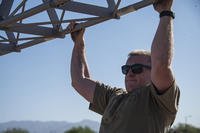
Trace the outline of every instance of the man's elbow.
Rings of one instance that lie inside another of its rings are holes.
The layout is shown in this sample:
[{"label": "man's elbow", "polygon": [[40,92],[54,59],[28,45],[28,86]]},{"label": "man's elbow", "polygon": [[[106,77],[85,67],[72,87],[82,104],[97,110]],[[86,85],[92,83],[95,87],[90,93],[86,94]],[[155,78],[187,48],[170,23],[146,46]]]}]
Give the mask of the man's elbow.
[{"label": "man's elbow", "polygon": [[72,87],[75,88],[79,88],[77,87],[81,85],[78,85],[81,83],[76,80],[72,80],[71,83]]},{"label": "man's elbow", "polygon": [[78,89],[82,86],[84,79],[85,78],[81,78],[77,79],[78,78],[74,79],[72,78],[71,84],[73,88]]}]

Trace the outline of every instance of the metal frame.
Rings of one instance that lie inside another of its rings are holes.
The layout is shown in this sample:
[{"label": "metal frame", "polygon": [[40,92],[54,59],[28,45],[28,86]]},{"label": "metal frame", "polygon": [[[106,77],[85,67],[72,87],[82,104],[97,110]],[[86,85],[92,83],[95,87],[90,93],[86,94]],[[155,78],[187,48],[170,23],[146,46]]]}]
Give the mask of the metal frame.
[{"label": "metal frame", "polygon": [[[0,3],[0,28],[1,32],[0,33],[5,32],[5,36],[0,35],[0,55],[4,55],[13,52],[19,52],[23,49],[44,42],[57,38],[64,38],[66,34],[69,34],[70,32],[67,28],[62,25],[67,24],[73,21],[77,21],[80,23],[74,28],[77,30],[98,24],[99,23],[112,19],[119,19],[121,16],[137,10],[150,5],[158,1],[159,0],[144,0],[122,8],[118,10],[121,0],[106,0],[108,7],[104,7],[85,3],[78,2],[74,0],[41,0],[43,4],[40,4],[30,9],[26,10],[25,6],[28,0],[22,0],[12,12],[11,11],[14,1],[15,0],[2,0],[2,3]],[[23,20],[28,18],[32,16],[45,11],[47,12],[50,21],[45,22],[27,23],[23,23]],[[71,19],[64,19],[66,15],[65,12],[68,11],[79,13],[90,16],[90,17]],[[62,11],[60,18],[59,19],[57,11],[58,9]],[[52,25],[52,27],[46,27],[46,25]],[[29,35],[29,37],[24,37],[25,34]],[[21,9],[21,12],[18,11]]]}]

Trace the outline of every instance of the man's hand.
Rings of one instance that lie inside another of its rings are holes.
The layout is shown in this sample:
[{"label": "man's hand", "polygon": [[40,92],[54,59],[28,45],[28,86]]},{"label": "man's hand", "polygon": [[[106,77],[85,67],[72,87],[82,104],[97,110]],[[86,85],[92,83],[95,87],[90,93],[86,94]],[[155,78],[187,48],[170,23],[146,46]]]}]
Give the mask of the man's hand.
[{"label": "man's hand", "polygon": [[68,25],[67,29],[68,28],[69,29],[71,33],[71,37],[74,43],[77,44],[77,43],[80,44],[78,43],[83,42],[84,38],[83,36],[84,36],[85,29],[81,29],[77,31],[74,31],[75,27],[77,24],[78,23],[72,22]]},{"label": "man's hand", "polygon": [[172,7],[173,0],[159,0],[158,2],[153,5],[155,10],[159,13],[160,13],[165,10],[171,11],[171,7]]}]

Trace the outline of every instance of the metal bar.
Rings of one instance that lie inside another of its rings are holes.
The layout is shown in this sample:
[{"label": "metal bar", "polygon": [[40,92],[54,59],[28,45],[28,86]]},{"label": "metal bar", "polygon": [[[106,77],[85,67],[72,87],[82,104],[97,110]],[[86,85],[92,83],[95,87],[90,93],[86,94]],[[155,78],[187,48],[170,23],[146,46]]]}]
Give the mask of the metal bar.
[{"label": "metal bar", "polygon": [[[6,31],[6,34],[9,40],[10,44],[16,44],[17,43],[13,32]],[[1,42],[1,41],[0,40],[0,42]]]},{"label": "metal bar", "polygon": [[55,32],[52,28],[37,26],[26,26],[26,24],[21,24],[17,23],[15,24],[14,24],[11,26],[7,28],[1,28],[0,26],[0,29],[7,31],[14,32],[18,32],[28,34],[38,35],[47,36],[52,36],[56,33]]},{"label": "metal bar", "polygon": [[0,6],[0,16],[5,17],[7,17],[9,14],[13,4],[14,0],[2,0],[2,2]]},{"label": "metal bar", "polygon": [[115,7],[115,1],[113,0],[107,0],[108,6],[112,11]]},{"label": "metal bar", "polygon": [[33,46],[43,42],[45,42],[56,38],[39,38],[41,39],[36,39],[32,41],[27,42],[17,46],[16,49],[19,50]]},{"label": "metal bar", "polygon": [[8,39],[0,35],[0,38],[4,39],[2,40],[7,40],[8,42]]},{"label": "metal bar", "polygon": [[10,44],[0,43],[0,56],[3,55],[7,54],[11,52],[20,52],[15,49],[16,45]]},{"label": "metal bar", "polygon": [[118,0],[116,5],[114,9],[114,11],[118,11],[116,10],[118,9],[121,2],[121,0]]},{"label": "metal bar", "polygon": [[118,0],[113,12],[113,17],[117,18],[118,19],[121,17],[118,15],[117,14],[118,9],[121,2],[121,0]]},{"label": "metal bar", "polygon": [[[9,14],[13,4],[14,0],[3,0],[1,5],[0,6],[0,17],[1,15],[4,19],[7,18],[7,17]],[[7,31],[6,30],[6,34],[8,38],[8,39],[10,42],[10,44],[16,44],[16,42],[12,40],[16,40],[15,39],[14,33]]]},{"label": "metal bar", "polygon": [[14,16],[19,9],[23,6],[24,6],[27,0],[23,0],[17,7],[10,15],[10,16]]},{"label": "metal bar", "polygon": [[[36,39],[46,38],[48,37],[28,37],[24,38],[19,38],[11,41],[24,41]],[[7,42],[9,40],[0,40],[0,42]]]},{"label": "metal bar", "polygon": [[[74,29],[73,31],[75,31],[79,30],[83,28],[89,27],[102,22],[106,21],[110,19],[112,19],[112,17],[101,17],[101,18],[94,20],[89,21],[77,24]],[[68,29],[66,29],[61,32],[64,34],[69,34],[71,31]]]},{"label": "metal bar", "polygon": [[0,22],[0,26],[5,26],[9,25],[13,23],[15,23],[20,20],[31,16],[43,11],[49,8],[50,8],[49,3],[46,3],[42,4],[38,6],[26,11],[27,12],[16,14],[18,15],[12,16]]},{"label": "metal bar", "polygon": [[[137,10],[150,5],[158,1],[156,0],[145,0],[138,2],[123,8],[120,9],[115,13],[120,16],[123,15],[127,14],[128,13],[133,12]],[[100,19],[96,20],[89,21],[82,23],[81,23],[77,25],[76,26],[74,30],[74,31],[79,30],[83,28],[84,28],[95,25],[96,24],[106,21],[113,18],[113,16],[111,17],[112,16],[108,16],[106,17],[101,17]],[[70,32],[67,28],[66,30],[62,31],[66,34],[70,33]]]},{"label": "metal bar", "polygon": [[62,29],[62,22],[65,14],[65,10],[63,10],[59,21],[60,21],[59,25],[59,29],[63,30]]},{"label": "metal bar", "polygon": [[[50,8],[52,9],[47,9],[47,12],[49,17],[51,21],[51,22],[54,21],[59,21],[59,19],[55,10],[56,9],[54,9]],[[59,30],[59,25],[57,24],[52,23],[54,29],[57,30]],[[48,1],[49,0],[43,0],[44,3]]]},{"label": "metal bar", "polygon": [[87,4],[82,3],[73,1],[69,1],[69,2],[62,6],[63,7],[58,7],[58,9],[66,10],[75,12],[87,14],[96,16],[100,16],[102,17],[110,15],[112,12],[112,11],[108,9],[110,8],[101,7],[93,5]]},{"label": "metal bar", "polygon": [[78,22],[79,21],[83,21],[96,20],[102,17],[88,17],[90,18],[85,18],[71,19],[59,21],[51,21],[53,22],[49,21],[45,22],[29,23],[24,23],[21,25],[15,25],[15,27],[28,27],[32,26],[45,25],[54,24],[67,23],[75,21]]},{"label": "metal bar", "polygon": [[123,8],[120,9],[115,13],[119,16],[125,15],[131,12],[133,12],[137,10],[150,5],[158,1],[156,0],[144,0],[139,2],[138,2]]},{"label": "metal bar", "polygon": [[[25,3],[22,8],[22,14],[25,10]],[[19,39],[20,33],[18,31],[17,36],[17,41]],[[22,20],[20,20],[20,25],[22,22]]]},{"label": "metal bar", "polygon": [[7,26],[13,23],[15,23],[20,20],[34,15],[41,12],[46,10],[50,8],[55,6],[56,7],[58,6],[56,5],[63,4],[63,2],[67,2],[69,0],[54,0],[53,2],[53,0],[49,2],[46,2],[35,7],[28,10],[21,14],[21,13],[18,14],[14,16],[11,16],[2,21],[0,21],[0,27]]}]

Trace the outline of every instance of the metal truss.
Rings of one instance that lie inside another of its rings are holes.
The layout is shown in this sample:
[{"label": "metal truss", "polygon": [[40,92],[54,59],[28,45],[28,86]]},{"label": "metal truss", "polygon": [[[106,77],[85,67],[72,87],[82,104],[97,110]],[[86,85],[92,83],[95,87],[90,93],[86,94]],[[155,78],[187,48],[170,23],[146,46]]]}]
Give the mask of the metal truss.
[{"label": "metal truss", "polygon": [[[34,0],[22,0],[20,1],[16,0],[14,6],[14,0],[1,0],[0,7],[0,55],[4,55],[13,52],[19,52],[23,49],[29,47],[57,38],[64,38],[66,34],[69,34],[70,32],[66,27],[70,22],[75,21],[80,23],[76,25],[75,30],[77,30],[98,24],[99,23],[112,19],[119,19],[121,16],[137,10],[150,5],[158,1],[159,0],[143,0],[124,7],[120,8],[121,0],[104,0],[107,5],[106,7],[104,6],[85,3],[74,0],[43,0],[37,5],[32,5],[30,9],[26,9],[26,5]],[[36,20],[40,18],[33,19],[32,17],[42,13],[44,13],[48,16],[46,21],[40,20]],[[72,18],[68,18],[69,13],[78,13],[79,15],[75,14],[79,17]]]}]

